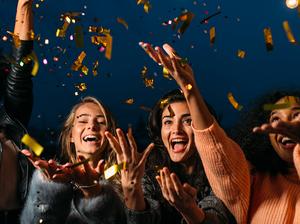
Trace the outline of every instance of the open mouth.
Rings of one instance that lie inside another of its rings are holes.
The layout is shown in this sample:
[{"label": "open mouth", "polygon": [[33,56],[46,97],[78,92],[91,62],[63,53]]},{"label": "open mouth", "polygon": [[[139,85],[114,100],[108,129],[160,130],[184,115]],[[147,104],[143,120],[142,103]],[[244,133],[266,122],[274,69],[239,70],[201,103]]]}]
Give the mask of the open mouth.
[{"label": "open mouth", "polygon": [[83,141],[88,142],[98,142],[99,140],[98,136],[94,135],[88,135],[84,137],[83,140]]},{"label": "open mouth", "polygon": [[296,147],[296,142],[289,138],[284,136],[285,137],[280,138],[278,141],[281,146],[286,149],[294,149],[295,145]]},{"label": "open mouth", "polygon": [[187,140],[181,139],[172,139],[171,142],[172,151],[176,153],[183,152],[185,149],[188,142]]}]

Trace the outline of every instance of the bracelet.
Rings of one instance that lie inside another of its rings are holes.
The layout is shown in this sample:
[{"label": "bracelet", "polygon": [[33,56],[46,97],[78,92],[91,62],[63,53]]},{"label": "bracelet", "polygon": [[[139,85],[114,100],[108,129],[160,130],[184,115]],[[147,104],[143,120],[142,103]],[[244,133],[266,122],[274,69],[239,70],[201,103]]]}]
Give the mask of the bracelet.
[{"label": "bracelet", "polygon": [[72,181],[70,182],[73,187],[74,190],[82,189],[86,189],[94,187],[98,185],[99,184],[97,180],[95,180],[93,184],[89,185],[80,185],[77,183]]}]

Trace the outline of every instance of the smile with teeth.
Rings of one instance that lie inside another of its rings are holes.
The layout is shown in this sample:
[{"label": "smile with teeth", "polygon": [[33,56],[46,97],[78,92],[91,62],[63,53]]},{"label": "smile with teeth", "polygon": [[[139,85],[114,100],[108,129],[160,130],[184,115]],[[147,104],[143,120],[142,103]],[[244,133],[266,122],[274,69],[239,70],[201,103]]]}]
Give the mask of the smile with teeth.
[{"label": "smile with teeth", "polygon": [[296,142],[295,142],[291,139],[287,137],[284,137],[280,138],[278,142],[284,147],[287,148],[294,148],[294,147],[296,144]]},{"label": "smile with teeth", "polygon": [[183,139],[173,139],[172,141],[171,139],[171,144],[173,152],[180,152],[184,151],[188,142],[189,141],[187,141]]},{"label": "smile with teeth", "polygon": [[84,137],[83,140],[83,141],[88,142],[96,142],[100,139],[95,135],[88,135]]}]

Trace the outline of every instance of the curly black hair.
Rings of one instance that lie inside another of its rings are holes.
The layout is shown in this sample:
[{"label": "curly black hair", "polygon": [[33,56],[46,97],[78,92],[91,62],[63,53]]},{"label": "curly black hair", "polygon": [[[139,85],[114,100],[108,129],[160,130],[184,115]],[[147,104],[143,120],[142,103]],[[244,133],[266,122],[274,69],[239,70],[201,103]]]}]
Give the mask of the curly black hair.
[{"label": "curly black hair", "polygon": [[231,131],[231,137],[240,145],[244,152],[247,159],[254,167],[254,171],[268,173],[272,175],[275,175],[279,173],[286,174],[288,166],[286,162],[281,159],[272,146],[268,135],[264,134],[253,133],[252,129],[256,126],[260,126],[264,123],[268,123],[271,111],[264,110],[263,107],[266,104],[274,104],[280,99],[286,96],[291,96],[300,97],[300,91],[296,90],[276,90],[261,96],[256,100],[249,105],[250,109],[242,112],[240,116],[240,121],[235,125]]}]

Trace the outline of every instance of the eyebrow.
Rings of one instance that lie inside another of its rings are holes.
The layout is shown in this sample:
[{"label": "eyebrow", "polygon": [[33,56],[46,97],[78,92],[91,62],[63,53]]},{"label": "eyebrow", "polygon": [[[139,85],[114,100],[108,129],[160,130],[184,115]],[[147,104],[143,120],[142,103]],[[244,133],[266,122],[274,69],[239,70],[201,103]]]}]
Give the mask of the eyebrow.
[{"label": "eyebrow", "polygon": [[[91,117],[91,115],[89,114],[81,114],[75,117],[78,118],[76,119],[83,117]],[[105,118],[104,115],[96,115],[97,118],[101,117]]]},{"label": "eyebrow", "polygon": [[[295,110],[300,110],[300,106],[296,106],[291,108],[290,109],[294,111]],[[279,112],[277,111],[279,110],[274,110],[276,111],[272,111],[270,115],[271,116]]]},{"label": "eyebrow", "polygon": [[[190,113],[186,113],[188,114],[184,114],[180,117],[182,118],[186,118],[185,117],[191,116]],[[170,115],[166,115],[162,117],[162,121],[164,118],[170,118],[175,117]]]}]

